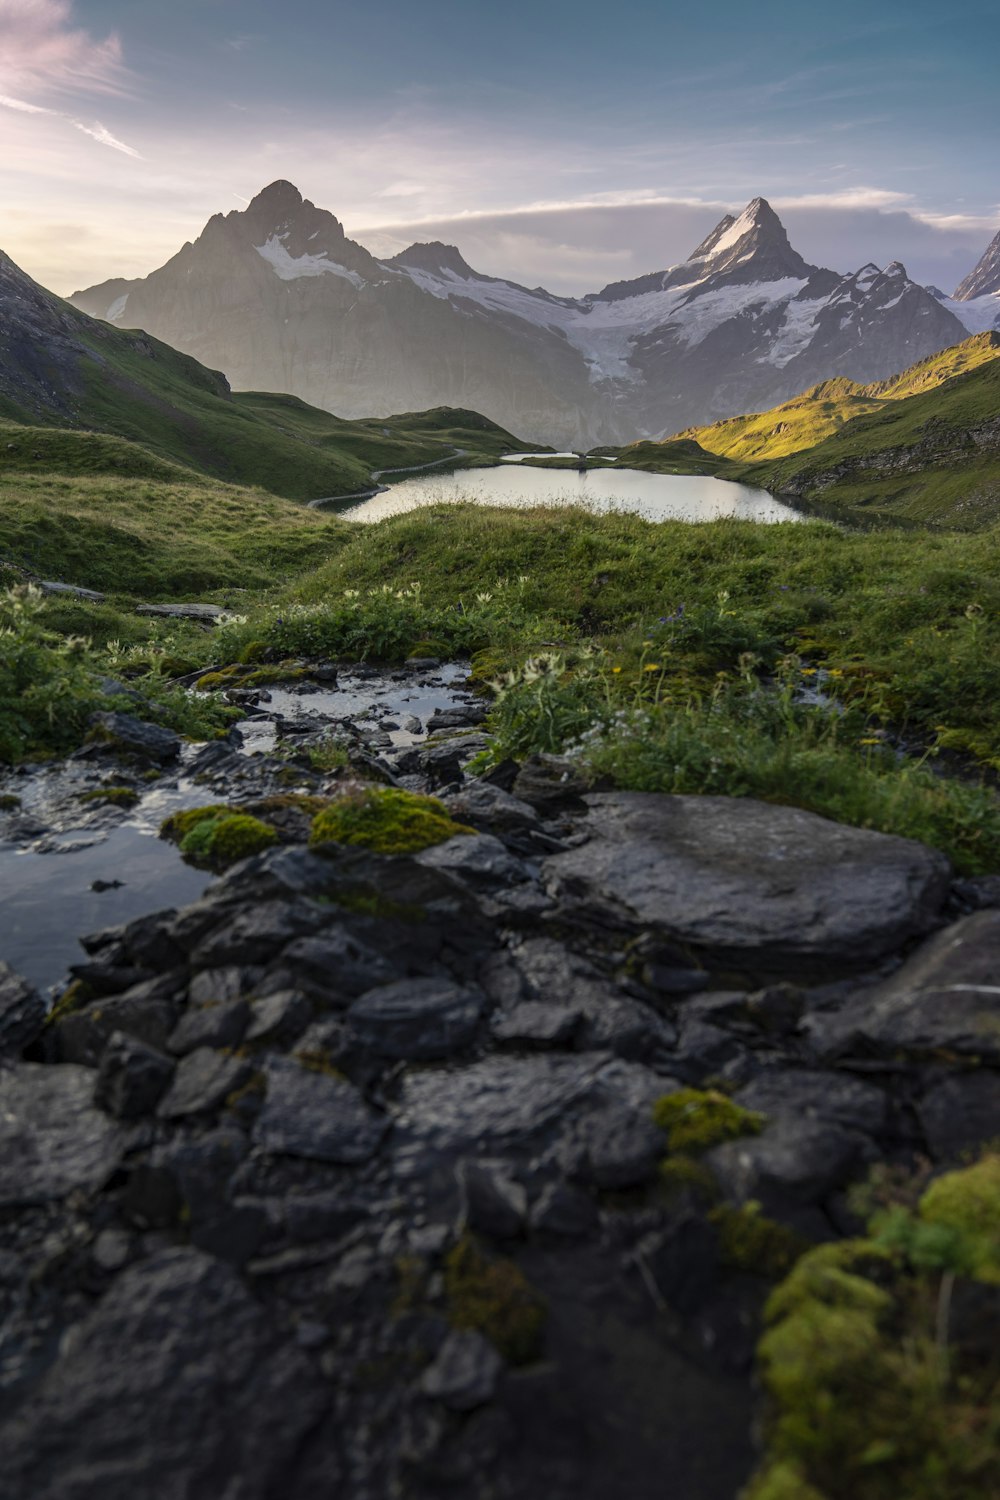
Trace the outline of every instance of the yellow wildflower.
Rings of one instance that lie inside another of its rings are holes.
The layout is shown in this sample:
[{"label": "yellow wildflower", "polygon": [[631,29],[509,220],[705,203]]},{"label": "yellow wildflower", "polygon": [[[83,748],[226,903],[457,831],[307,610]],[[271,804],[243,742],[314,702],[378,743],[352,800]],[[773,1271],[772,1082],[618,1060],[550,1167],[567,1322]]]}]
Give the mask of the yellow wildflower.
[{"label": "yellow wildflower", "polygon": [[647,672],[656,672],[661,670],[661,665],[658,663],[647,663],[643,669]]}]

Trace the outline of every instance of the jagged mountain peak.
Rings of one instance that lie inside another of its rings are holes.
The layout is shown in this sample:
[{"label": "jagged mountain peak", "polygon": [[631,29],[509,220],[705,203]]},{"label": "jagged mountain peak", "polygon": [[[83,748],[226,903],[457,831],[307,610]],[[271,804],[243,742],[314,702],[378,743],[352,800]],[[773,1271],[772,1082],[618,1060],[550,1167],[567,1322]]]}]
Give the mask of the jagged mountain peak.
[{"label": "jagged mountain peak", "polygon": [[968,301],[980,296],[996,293],[1000,293],[1000,232],[998,232],[975,267],[956,289],[953,296],[956,301]]},{"label": "jagged mountain peak", "polygon": [[456,246],[437,241],[425,242],[416,242],[388,260],[385,264],[426,271],[432,274],[451,274],[465,280],[489,280],[469,266]]},{"label": "jagged mountain peak", "polygon": [[247,212],[260,211],[276,212],[293,211],[302,206],[305,201],[300,191],[290,181],[278,179],[267,186],[255,195],[248,206]]}]

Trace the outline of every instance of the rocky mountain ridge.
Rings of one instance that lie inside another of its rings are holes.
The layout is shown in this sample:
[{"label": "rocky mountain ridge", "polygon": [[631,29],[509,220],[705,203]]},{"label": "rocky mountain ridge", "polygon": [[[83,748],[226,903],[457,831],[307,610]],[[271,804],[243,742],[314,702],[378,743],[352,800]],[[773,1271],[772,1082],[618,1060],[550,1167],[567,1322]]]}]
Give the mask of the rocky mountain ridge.
[{"label": "rocky mountain ridge", "polygon": [[764,199],[755,198],[737,218],[727,214],[684,263],[575,299],[477,273],[453,246],[420,243],[383,262],[349,239],[334,216],[306,201],[290,183],[267,187],[245,210],[213,218],[197,241],[145,279],[108,282],[73,295],[74,306],[122,326],[139,326],[226,373],[234,387],[281,390],[347,417],[440,405],[470,406],[531,440],[579,447],[658,435],[777,403],[828,377],[881,380],[986,326],[981,305],[940,298],[911,280],[899,262],[846,275],[809,265],[791,246],[781,221]]}]

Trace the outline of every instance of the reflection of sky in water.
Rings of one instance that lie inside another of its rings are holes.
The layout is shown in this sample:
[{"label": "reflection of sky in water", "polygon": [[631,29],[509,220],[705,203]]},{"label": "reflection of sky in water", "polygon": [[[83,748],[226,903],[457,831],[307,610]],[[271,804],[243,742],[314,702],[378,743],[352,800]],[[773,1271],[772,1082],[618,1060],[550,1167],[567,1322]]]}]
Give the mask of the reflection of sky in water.
[{"label": "reflection of sky in water", "polygon": [[707,476],[654,475],[626,469],[577,471],[539,468],[520,464],[415,477],[392,485],[390,489],[341,513],[351,520],[374,521],[424,506],[468,500],[487,505],[525,507],[551,504],[582,505],[597,511],[626,511],[653,520],[709,521],[726,515],[764,522],[801,521],[805,518],[764,491]]}]

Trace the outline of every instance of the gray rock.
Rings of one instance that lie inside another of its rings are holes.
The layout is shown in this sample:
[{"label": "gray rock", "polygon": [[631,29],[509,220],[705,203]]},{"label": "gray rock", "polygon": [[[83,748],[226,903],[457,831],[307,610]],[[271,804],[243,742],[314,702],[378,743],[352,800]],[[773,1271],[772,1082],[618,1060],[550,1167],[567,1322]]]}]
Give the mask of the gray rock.
[{"label": "gray rock", "polygon": [[116,1169],[129,1138],[126,1131],[93,1104],[94,1071],[74,1065],[54,1067],[30,1063],[0,1070],[0,1209],[63,1198],[72,1191],[91,1192],[101,1187]]},{"label": "gray rock", "polygon": [[136,614],[152,617],[193,620],[212,624],[227,613],[223,606],[207,603],[187,603],[185,604],[142,604],[136,607]]},{"label": "gray rock", "polygon": [[640,1185],[654,1175],[666,1151],[666,1137],[649,1116],[620,1101],[614,1101],[586,1116],[573,1141],[574,1175],[599,1189],[622,1189]]},{"label": "gray rock", "polygon": [[762,1113],[770,1120],[788,1116],[793,1120],[819,1120],[875,1137],[885,1131],[889,1118],[889,1097],[883,1089],[844,1073],[810,1071],[793,1067],[775,1067],[764,1072],[734,1095],[734,1101],[744,1108]]},{"label": "gray rock", "polygon": [[203,1047],[219,1049],[236,1047],[242,1042],[250,1017],[250,1006],[244,999],[222,1004],[195,1006],[188,1009],[172,1032],[168,1040],[168,1050],[176,1056],[181,1056]]},{"label": "gray rock", "polygon": [[450,815],[458,822],[488,825],[492,829],[510,833],[537,826],[538,814],[530,804],[484,780],[470,780],[457,792],[443,799]]},{"label": "gray rock", "polygon": [[5,963],[0,962],[0,1056],[16,1057],[40,1035],[47,1014],[45,1002],[34,987]]},{"label": "gray rock", "polygon": [[140,720],[132,715],[120,712],[100,712],[92,715],[89,721],[95,737],[129,753],[135,754],[158,763],[172,762],[179,757],[181,746],[180,737],[172,731]]},{"label": "gray rock", "polygon": [[480,1333],[474,1330],[453,1330],[446,1338],[434,1361],[424,1372],[420,1382],[421,1389],[426,1396],[440,1401],[451,1410],[458,1412],[470,1411],[489,1402],[493,1397],[503,1366],[503,1360],[493,1345]]},{"label": "gray rock", "polygon": [[192,1052],[180,1060],[170,1088],[158,1107],[158,1114],[164,1118],[175,1118],[218,1110],[223,1106],[228,1096],[242,1087],[250,1078],[253,1071],[252,1064],[246,1059],[218,1052],[204,1046]]},{"label": "gray rock", "polygon": [[926,1093],[916,1107],[933,1160],[943,1162],[958,1161],[964,1153],[1000,1137],[1000,1075],[990,1069],[979,1069],[970,1073],[960,1073],[943,1080]]},{"label": "gray rock", "polygon": [[131,1036],[121,1032],[116,1032],[111,1035],[101,1061],[94,1092],[95,1103],[107,1112],[121,1119],[137,1118],[153,1111],[170,1083],[175,1065],[171,1058]]},{"label": "gray rock", "polygon": [[580,1238],[594,1232],[599,1224],[599,1216],[596,1204],[585,1192],[563,1183],[553,1183],[545,1188],[531,1211],[530,1222],[532,1230],[540,1234],[569,1238]]},{"label": "gray rock", "polygon": [[199,939],[191,955],[192,964],[198,969],[213,969],[224,966],[265,963],[272,959],[288,944],[298,937],[317,930],[327,918],[309,902],[273,900],[249,903]]},{"label": "gray rock", "polygon": [[535,1145],[571,1127],[575,1110],[594,1096],[593,1065],[582,1058],[546,1054],[526,1057],[489,1056],[457,1071],[409,1070],[403,1077],[401,1095],[401,1125],[412,1135],[445,1149],[465,1151],[484,1146],[506,1149]]},{"label": "gray rock", "polygon": [[533,1047],[555,1047],[569,1044],[579,1029],[584,1014],[578,1008],[539,1001],[525,1001],[496,1016],[491,1025],[492,1035],[497,1042]]},{"label": "gray rock", "polygon": [[53,1023],[50,1034],[53,1055],[61,1062],[97,1066],[108,1039],[115,1032],[121,1032],[134,1037],[160,1052],[166,1050],[167,1042],[176,1022],[176,1007],[170,1000],[157,996],[145,983],[122,995],[72,1013]]},{"label": "gray rock", "polygon": [[467,1047],[476,1036],[486,999],[477,987],[461,987],[445,979],[405,979],[370,991],[353,1003],[348,1012],[348,1023],[359,1042],[378,1056],[397,1059],[427,1060],[447,1057]]},{"label": "gray rock", "polygon": [[189,1000],[193,1005],[222,1004],[244,997],[252,993],[263,976],[264,970],[257,966],[244,966],[235,965],[217,969],[206,969],[197,974],[192,981],[188,993]]},{"label": "gray rock", "polygon": [[579,808],[588,783],[572,761],[549,755],[537,755],[529,758],[519,770],[510,790],[516,799],[526,802],[544,817],[549,817],[567,809]]},{"label": "gray rock", "polygon": [[983,910],[960,920],[919,948],[887,982],[856,997],[837,1014],[809,1017],[806,1025],[819,1057],[830,1057],[870,1052],[919,1058],[950,1052],[996,1065],[1000,1063],[1000,910]]},{"label": "gray rock", "polygon": [[520,1234],[525,1224],[527,1212],[527,1197],[524,1187],[510,1176],[502,1162],[466,1160],[458,1164],[457,1175],[462,1194],[464,1217],[470,1228],[496,1238],[513,1238]]},{"label": "gray rock", "polygon": [[[46,1373],[32,1395],[4,1425],[5,1481],[9,1495],[38,1500],[135,1500],[136,1495],[156,1495],[157,1500],[185,1500],[227,1492],[246,1500],[264,1500],[281,1489],[304,1436],[318,1419],[328,1399],[315,1381],[305,1355],[274,1337],[265,1315],[231,1270],[195,1250],[170,1250],[123,1272]],[[223,1476],[238,1476],[236,1489]]]},{"label": "gray rock", "polygon": [[104,602],[106,596],[102,593],[77,586],[55,581],[41,581],[38,586],[44,594],[55,595],[63,595],[78,598],[87,602],[98,603]]},{"label": "gray rock", "polygon": [[759,1136],[730,1141],[711,1150],[705,1158],[727,1197],[740,1204],[759,1199],[767,1210],[789,1203],[809,1205],[819,1203],[834,1189],[846,1183],[861,1155],[861,1137],[837,1126],[817,1119],[798,1119],[791,1115],[780,1117]]},{"label": "gray rock", "polygon": [[263,1151],[347,1165],[361,1164],[375,1155],[389,1128],[389,1121],[366,1104],[357,1088],[346,1081],[306,1069],[297,1062],[283,1058],[270,1058],[267,1064],[267,1099],[254,1128],[254,1141]]},{"label": "gray rock", "polygon": [[290,944],[282,956],[284,964],[300,983],[327,1004],[345,1008],[350,1000],[370,989],[397,979],[402,971],[393,960],[367,946],[345,929],[336,928],[315,937],[302,938]]},{"label": "gray rock", "polygon": [[547,860],[544,873],[567,909],[602,913],[606,921],[628,928],[651,928],[692,946],[717,963],[740,965],[759,973],[851,971],[872,964],[933,927],[947,895],[949,870],[945,857],[915,842],[836,824],[808,812],[744,799],[611,792],[588,796],[590,842]]},{"label": "gray rock", "polygon": [[245,1041],[249,1043],[270,1043],[289,1044],[299,1036],[309,1024],[312,1014],[312,1007],[305,995],[296,990],[282,990],[256,1000],[252,1006],[250,1022],[245,1035]]},{"label": "gray rock", "polygon": [[421,865],[446,872],[474,885],[488,887],[524,882],[530,878],[530,873],[523,862],[510,853],[499,839],[489,834],[468,834],[457,836],[420,852],[414,857]]}]

